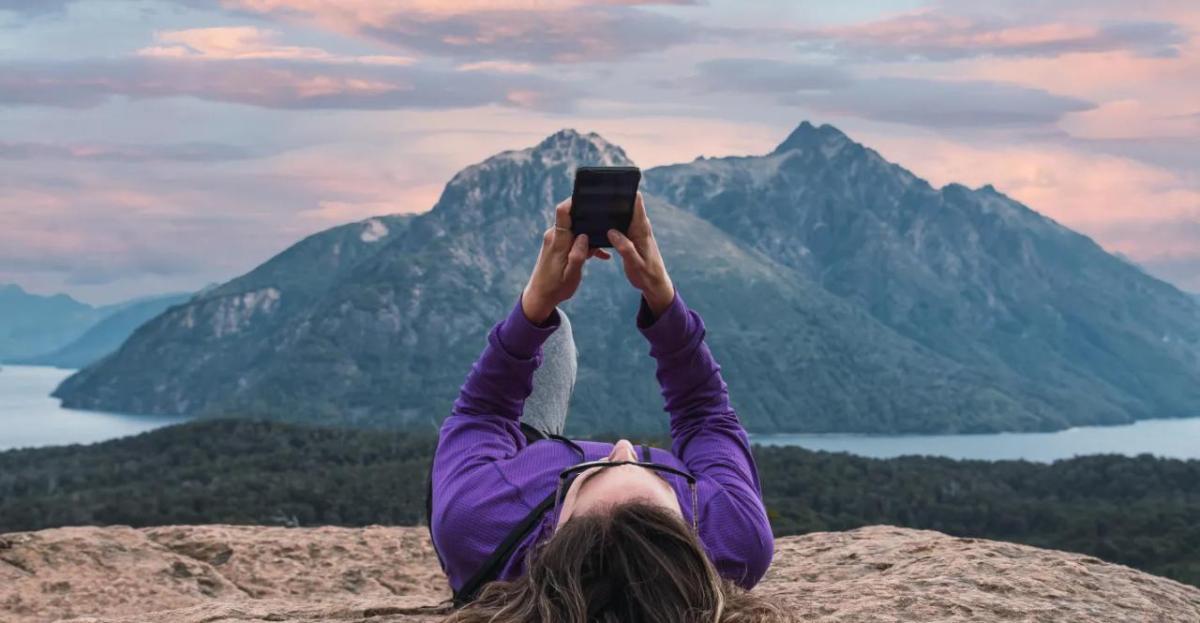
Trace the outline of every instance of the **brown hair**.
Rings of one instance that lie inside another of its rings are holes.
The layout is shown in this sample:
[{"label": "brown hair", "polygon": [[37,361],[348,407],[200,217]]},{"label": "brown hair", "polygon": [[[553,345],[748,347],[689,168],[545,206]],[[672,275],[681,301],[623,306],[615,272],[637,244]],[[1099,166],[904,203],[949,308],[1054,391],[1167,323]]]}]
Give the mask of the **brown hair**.
[{"label": "brown hair", "polygon": [[571,518],[530,557],[525,575],[514,581],[499,581],[488,584],[474,602],[445,619],[446,623],[773,623],[792,620],[781,607],[721,579],[692,530],[679,517],[659,507],[640,503],[627,503],[615,507],[611,513],[592,514]]}]

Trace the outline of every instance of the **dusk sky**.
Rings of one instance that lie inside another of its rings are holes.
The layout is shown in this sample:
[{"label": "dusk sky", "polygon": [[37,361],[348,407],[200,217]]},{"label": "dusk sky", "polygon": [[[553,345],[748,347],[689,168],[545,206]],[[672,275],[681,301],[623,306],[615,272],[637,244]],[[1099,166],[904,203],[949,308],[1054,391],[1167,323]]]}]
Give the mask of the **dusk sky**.
[{"label": "dusk sky", "polygon": [[829,123],[934,184],[989,184],[1187,290],[1200,291],[1200,0],[996,0],[985,2],[852,1],[420,0],[0,0],[0,279],[39,293],[65,292],[92,304],[163,292],[191,290],[241,274],[309,233],[375,214],[427,211],[452,173],[501,150],[526,147],[564,126],[595,132],[622,146],[642,168],[710,156],[768,153],[799,122]]}]

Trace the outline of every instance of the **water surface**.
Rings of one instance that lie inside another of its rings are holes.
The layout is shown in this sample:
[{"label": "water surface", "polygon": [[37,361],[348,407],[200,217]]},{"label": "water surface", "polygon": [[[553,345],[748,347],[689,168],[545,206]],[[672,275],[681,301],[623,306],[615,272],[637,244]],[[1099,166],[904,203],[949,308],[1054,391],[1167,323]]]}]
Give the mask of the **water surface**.
[{"label": "water surface", "polygon": [[64,409],[58,399],[50,397],[50,393],[74,371],[50,367],[6,365],[0,368],[0,450],[15,448],[95,442],[134,434],[171,424],[187,421],[184,417],[138,416]]},{"label": "water surface", "polygon": [[[1131,425],[1110,427],[1080,427],[1052,433],[1008,433],[973,435],[831,435],[809,434],[752,435],[753,443],[768,445],[794,445],[816,450],[850,453],[870,457],[887,458],[905,455],[932,455],[966,459],[1023,459],[1046,462],[1087,454],[1112,453],[1132,456],[1145,453],[1174,458],[1200,459],[1200,417],[1174,420],[1145,420]],[[62,409],[58,400],[49,395],[59,383],[74,371],[47,367],[5,365],[0,371],[0,449],[95,442],[134,434],[187,420],[182,417],[142,416]]]},{"label": "water surface", "polygon": [[1079,427],[1051,433],[1008,433],[969,435],[830,435],[806,434],[753,435],[753,443],[768,445],[794,445],[816,450],[843,452],[878,458],[888,458],[905,455],[934,455],[954,458],[995,460],[1018,459],[1047,462],[1089,454],[1120,454],[1132,456],[1145,453],[1171,458],[1200,459],[1200,417],[1169,420],[1143,420],[1130,425],[1098,427]]}]

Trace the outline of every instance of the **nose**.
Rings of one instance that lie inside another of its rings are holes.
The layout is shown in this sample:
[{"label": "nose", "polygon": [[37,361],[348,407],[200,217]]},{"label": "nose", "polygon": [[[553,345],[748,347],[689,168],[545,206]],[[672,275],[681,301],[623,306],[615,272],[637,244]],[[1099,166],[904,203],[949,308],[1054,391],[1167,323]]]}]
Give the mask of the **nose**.
[{"label": "nose", "polygon": [[631,442],[625,439],[622,439],[614,444],[613,448],[608,457],[609,461],[637,461],[637,456],[635,451]]}]

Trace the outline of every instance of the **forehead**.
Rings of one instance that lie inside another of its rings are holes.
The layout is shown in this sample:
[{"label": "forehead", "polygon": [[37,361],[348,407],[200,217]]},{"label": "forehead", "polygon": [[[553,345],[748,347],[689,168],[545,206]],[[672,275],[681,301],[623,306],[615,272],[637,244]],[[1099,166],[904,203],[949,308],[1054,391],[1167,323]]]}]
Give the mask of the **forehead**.
[{"label": "forehead", "polygon": [[574,484],[578,493],[586,490],[588,498],[602,501],[609,498],[624,499],[639,497],[655,499],[669,495],[674,496],[674,491],[670,484],[655,471],[632,465],[619,465],[608,467],[594,467],[580,473]]}]

